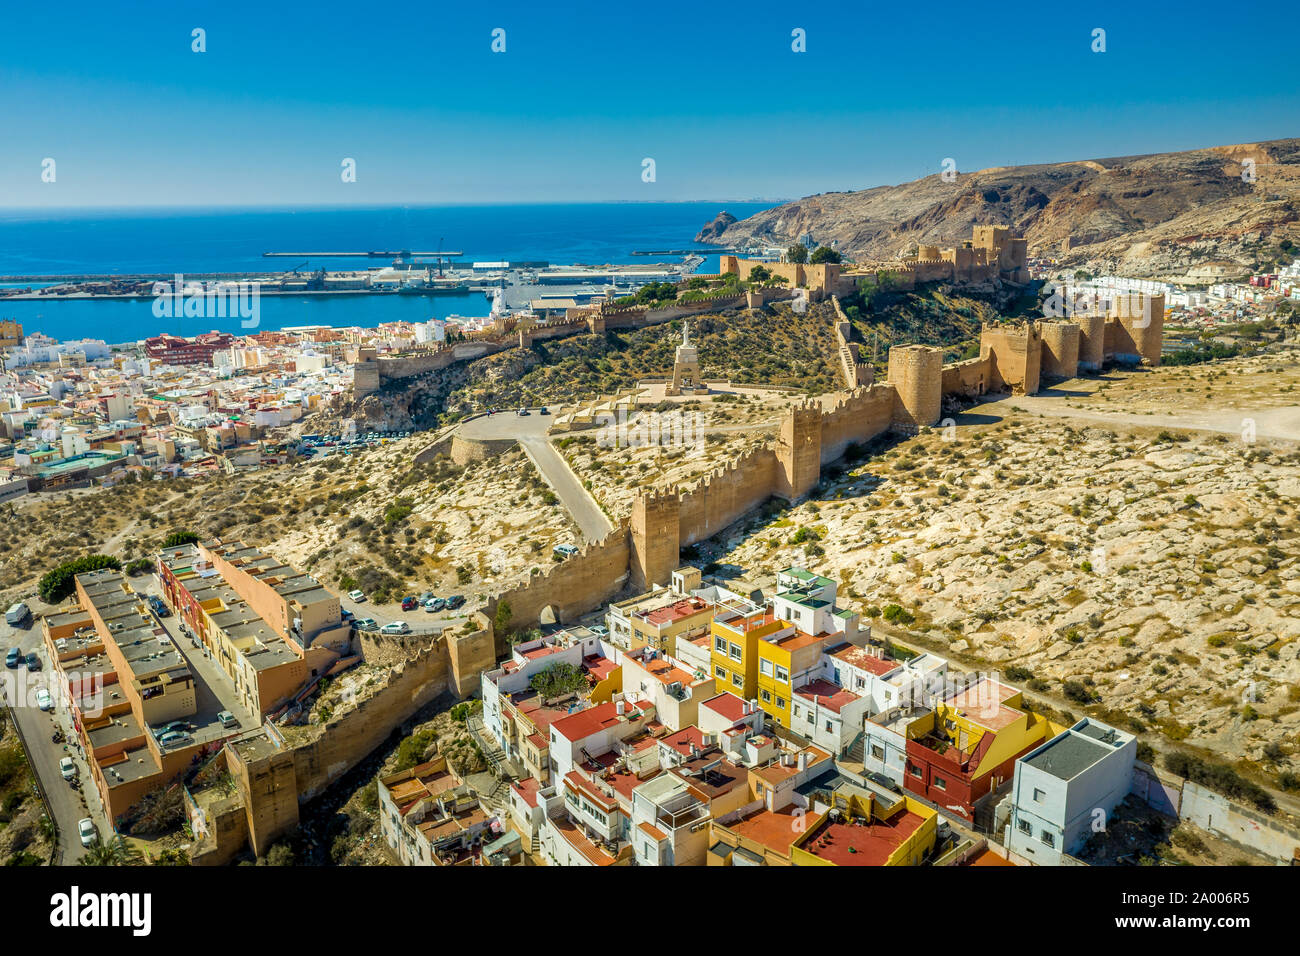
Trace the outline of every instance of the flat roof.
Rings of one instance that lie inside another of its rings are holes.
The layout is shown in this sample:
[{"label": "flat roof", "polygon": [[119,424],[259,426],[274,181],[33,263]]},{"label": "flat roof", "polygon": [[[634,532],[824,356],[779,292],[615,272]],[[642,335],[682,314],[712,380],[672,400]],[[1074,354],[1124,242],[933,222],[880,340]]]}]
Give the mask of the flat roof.
[{"label": "flat roof", "polygon": [[902,810],[886,821],[874,820],[868,822],[834,822],[827,817],[801,845],[802,849],[816,857],[840,866],[880,866],[886,863],[890,855],[894,852],[924,824],[925,818],[910,810]]},{"label": "flat roof", "polygon": [[1067,731],[1048,742],[1031,756],[1022,759],[1028,765],[1063,780],[1070,780],[1105,757],[1112,750],[1082,734]]}]

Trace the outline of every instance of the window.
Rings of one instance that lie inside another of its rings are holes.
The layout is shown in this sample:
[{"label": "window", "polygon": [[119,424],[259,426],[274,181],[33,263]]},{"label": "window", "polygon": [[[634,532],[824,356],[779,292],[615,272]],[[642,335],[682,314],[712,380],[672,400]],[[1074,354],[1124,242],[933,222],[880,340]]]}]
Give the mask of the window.
[{"label": "window", "polygon": [[1034,788],[1033,793],[1033,800],[1036,802],[1043,803],[1045,796],[1045,792],[1038,788]]},{"label": "window", "polygon": [[1032,830],[1030,823],[1027,820],[1020,819],[1017,824],[1019,831],[1024,834],[1031,834]]},{"label": "window", "polygon": [[885,758],[885,753],[884,748],[877,745],[872,745],[870,750],[872,758],[878,760],[883,761]]},{"label": "window", "polygon": [[807,715],[807,723],[811,726],[815,726],[815,715],[813,711],[809,711]]},{"label": "window", "polygon": [[937,789],[946,791],[946,780],[943,778],[936,775],[933,778],[933,786]]},{"label": "window", "polygon": [[915,777],[920,778],[923,776],[921,768],[915,765],[908,764],[908,772]]},{"label": "window", "polygon": [[760,673],[766,676],[772,676],[773,671],[772,662],[766,659],[760,659],[759,664]]},{"label": "window", "polygon": [[1054,835],[1050,832],[1046,830],[1042,830],[1040,836],[1041,842],[1050,848],[1054,848]]},{"label": "window", "polygon": [[770,692],[765,689],[760,689],[760,697],[762,701],[766,703],[770,703],[772,698]]},{"label": "window", "polygon": [[727,676],[727,671],[723,667],[715,665],[715,677],[722,680],[726,680]]},{"label": "window", "polygon": [[789,683],[789,671],[785,668],[779,665],[777,665],[775,669],[775,677],[778,682]]},{"label": "window", "polygon": [[827,720],[825,726],[825,730],[828,732],[834,732],[833,722],[831,720]]},{"label": "window", "polygon": [[775,701],[777,708],[782,709],[786,708],[786,700],[783,698],[778,696]]},{"label": "window", "polygon": [[715,650],[719,653],[725,655],[727,652],[728,641],[722,637],[715,637]]},{"label": "window", "polygon": [[740,645],[733,643],[730,646],[730,655],[733,660],[740,661],[742,658],[742,649]]},{"label": "window", "polygon": [[858,676],[855,680],[855,685],[857,689],[863,689],[866,683],[864,678]]},{"label": "window", "polygon": [[738,673],[733,673],[731,678],[733,685],[738,686],[742,686],[743,681],[741,675]]}]

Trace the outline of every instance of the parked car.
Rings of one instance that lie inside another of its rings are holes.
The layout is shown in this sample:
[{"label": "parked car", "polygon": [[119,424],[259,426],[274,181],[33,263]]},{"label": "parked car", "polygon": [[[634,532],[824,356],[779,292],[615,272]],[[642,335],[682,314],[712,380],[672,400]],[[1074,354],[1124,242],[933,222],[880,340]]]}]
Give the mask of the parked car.
[{"label": "parked car", "polygon": [[188,733],[180,731],[174,731],[164,734],[158,738],[159,747],[166,748],[178,746],[182,746],[193,742],[193,737]]},{"label": "parked car", "polygon": [[374,619],[368,618],[363,618],[354,622],[355,628],[359,631],[372,631],[377,630],[378,625]]},{"label": "parked car", "polygon": [[607,637],[609,633],[608,628],[603,625],[598,624],[590,626],[589,630],[593,633],[600,637]]},{"label": "parked car", "polygon": [[167,723],[153,729],[154,736],[160,739],[168,733],[177,732],[188,732],[191,728],[189,722],[182,720],[175,720]]},{"label": "parked car", "polygon": [[432,600],[435,596],[432,592],[426,591],[419,597],[419,602],[422,606]]},{"label": "parked car", "polygon": [[550,416],[549,408],[543,405],[539,410],[538,414],[544,416]]},{"label": "parked car", "polygon": [[98,835],[96,827],[92,819],[88,817],[80,819],[78,823],[78,828],[81,844],[85,847],[89,847],[95,844],[98,840]]},{"label": "parked car", "polygon": [[24,655],[20,648],[16,647],[12,647],[8,652],[6,658],[6,666],[11,669],[17,668],[23,661]]},{"label": "parked car", "polygon": [[465,598],[460,595],[453,595],[446,600],[446,608],[450,610],[455,610],[461,607],[465,604]]},{"label": "parked car", "polygon": [[518,409],[517,416],[528,416],[530,413],[527,408],[522,407]]},{"label": "parked car", "polygon": [[227,729],[239,726],[239,721],[231,712],[223,710],[217,714],[217,718],[223,728]]},{"label": "parked car", "polygon": [[553,554],[562,559],[566,559],[579,553],[579,548],[574,545],[565,543],[567,544],[558,544],[553,547]]},{"label": "parked car", "polygon": [[36,695],[36,701],[38,708],[43,711],[49,711],[53,710],[53,700],[49,692],[46,688],[38,688]]},{"label": "parked car", "polygon": [[401,609],[404,611],[409,611],[415,609],[418,604],[417,598],[414,596],[406,596],[401,603]]},{"label": "parked car", "polygon": [[348,593],[348,598],[355,602],[363,602],[367,599],[363,591],[357,590],[353,590]]},{"label": "parked car", "polygon": [[29,672],[39,671],[42,666],[40,659],[35,652],[31,652],[26,655],[25,662],[25,666]]},{"label": "parked car", "polygon": [[75,764],[71,757],[65,757],[60,760],[59,766],[62,777],[66,780],[73,780],[77,775],[77,769]]},{"label": "parked car", "polygon": [[380,629],[380,634],[391,635],[399,635],[411,633],[409,625],[401,621],[396,621],[383,625]]},{"label": "parked car", "polygon": [[424,602],[424,608],[426,612],[432,613],[436,613],[445,609],[447,603],[444,599],[435,596]]}]

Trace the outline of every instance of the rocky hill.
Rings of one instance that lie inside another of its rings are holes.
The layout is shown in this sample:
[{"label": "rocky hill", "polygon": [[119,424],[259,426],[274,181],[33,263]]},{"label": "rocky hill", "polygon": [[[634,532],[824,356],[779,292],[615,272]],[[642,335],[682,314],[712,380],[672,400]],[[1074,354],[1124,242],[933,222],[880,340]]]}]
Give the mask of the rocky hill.
[{"label": "rocky hill", "polygon": [[[821,194],[794,201],[727,225],[721,216],[708,224],[696,240],[743,247],[747,244],[789,244],[808,232],[821,244],[837,242],[841,251],[858,259],[891,258],[923,244],[947,245],[968,238],[976,223],[1007,224],[1028,237],[1031,254],[1055,257],[1064,262],[1136,275],[1181,276],[1198,269],[1205,278],[1244,271],[1279,258],[1278,242],[1289,238],[1300,242],[1300,138],[1181,152],[990,169],[957,175],[955,182],[944,182],[939,173],[912,182],[860,191]],[[1244,160],[1253,160],[1254,183],[1243,180]]]}]

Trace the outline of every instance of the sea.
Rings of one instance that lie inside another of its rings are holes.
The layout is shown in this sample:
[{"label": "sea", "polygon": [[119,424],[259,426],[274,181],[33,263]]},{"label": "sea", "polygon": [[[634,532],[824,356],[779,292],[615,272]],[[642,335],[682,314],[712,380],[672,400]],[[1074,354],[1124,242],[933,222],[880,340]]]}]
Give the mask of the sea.
[{"label": "sea", "polygon": [[[501,205],[175,209],[0,210],[0,277],[221,272],[277,272],[314,269],[349,270],[387,266],[390,260],[365,258],[265,258],[263,252],[394,250],[464,252],[453,264],[480,261],[544,261],[554,265],[594,265],[677,261],[671,256],[633,256],[633,251],[695,249],[694,235],[722,209],[741,219],[774,205],[769,202],[704,201],[664,203],[589,203]],[[138,341],[164,331],[189,336],[214,329],[245,335],[239,318],[158,318],[150,300],[0,300],[0,318],[19,321],[27,333],[40,332],[59,340],[93,338],[114,344]],[[399,295],[262,296],[258,329],[270,330],[299,325],[372,326],[385,322],[486,315],[490,305],[482,292],[429,297]],[[698,271],[717,271],[717,254],[709,256]],[[16,284],[0,278],[0,287]]]}]

